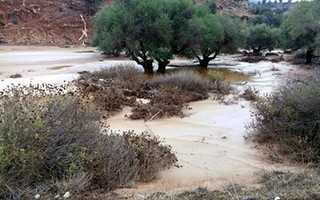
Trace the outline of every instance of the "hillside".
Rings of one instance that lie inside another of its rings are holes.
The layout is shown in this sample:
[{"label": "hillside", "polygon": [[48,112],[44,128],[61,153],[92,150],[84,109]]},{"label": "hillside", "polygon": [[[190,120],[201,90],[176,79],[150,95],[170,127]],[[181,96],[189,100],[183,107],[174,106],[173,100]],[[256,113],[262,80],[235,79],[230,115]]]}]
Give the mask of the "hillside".
[{"label": "hillside", "polygon": [[[0,0],[0,44],[23,45],[53,45],[57,46],[80,45],[84,42],[84,39],[78,40],[82,35],[82,30],[85,28],[80,15],[83,15],[87,25],[88,39],[92,38],[93,33],[92,26],[93,16],[86,16],[86,11],[83,0],[56,0],[52,1],[44,0],[24,0],[27,2],[23,6],[23,0]],[[249,4],[247,0],[217,0],[218,9],[220,12],[235,16],[243,17],[248,15],[247,9]],[[106,0],[105,3],[109,3],[113,0]],[[203,2],[205,0],[198,0],[197,3]]]}]

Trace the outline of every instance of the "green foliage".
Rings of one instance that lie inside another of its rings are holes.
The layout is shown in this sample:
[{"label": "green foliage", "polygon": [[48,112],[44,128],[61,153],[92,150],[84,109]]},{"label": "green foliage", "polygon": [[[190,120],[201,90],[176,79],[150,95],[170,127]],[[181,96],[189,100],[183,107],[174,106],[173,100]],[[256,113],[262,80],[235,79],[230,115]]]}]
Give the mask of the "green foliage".
[{"label": "green foliage", "polygon": [[271,9],[265,6],[261,5],[259,6],[252,6],[249,11],[251,13],[257,16],[255,16],[249,19],[249,24],[253,25],[262,24],[264,24],[263,23],[273,27],[280,27],[282,23],[283,11],[279,9]]},{"label": "green foliage", "polygon": [[104,51],[110,52],[126,50],[137,63],[143,66],[147,73],[152,73],[152,63],[154,59],[169,60],[172,56],[172,52],[170,44],[172,37],[172,24],[167,13],[164,12],[165,8],[165,0],[133,0],[125,3],[117,2],[109,6],[104,7],[97,15],[95,22],[95,34],[93,44]]},{"label": "green foliage", "polygon": [[203,4],[209,7],[207,8],[209,8],[211,13],[214,14],[218,13],[217,12],[217,6],[215,2],[211,0],[205,0],[207,1]]},{"label": "green foliage", "polygon": [[273,49],[277,45],[279,38],[279,30],[275,28],[272,28],[265,24],[257,24],[259,25],[254,25],[248,26],[244,31],[245,36],[246,34],[246,47],[252,49],[253,49],[254,53],[258,53],[262,50],[265,49],[269,49],[269,50]]},{"label": "green foliage", "polygon": [[245,36],[242,31],[243,30],[243,26],[240,20],[238,19],[233,19],[227,16],[218,16],[219,21],[222,26],[223,31],[223,35],[224,35],[222,43],[220,43],[221,47],[220,51],[218,52],[225,53],[235,53],[239,47],[244,45],[245,37]]},{"label": "green foliage", "polygon": [[208,66],[209,61],[215,59],[220,52],[231,53],[235,52],[240,45],[241,47],[241,41],[243,41],[243,35],[238,33],[241,33],[242,26],[240,21],[232,19],[226,16],[220,16],[211,14],[207,7],[203,6],[199,6],[199,9],[201,9],[201,15],[196,15],[189,21],[189,25],[186,31],[187,31],[186,38],[180,38],[184,41],[188,41],[186,46],[187,46],[181,54],[189,58],[197,58],[200,62],[200,66],[204,67]]},{"label": "green foliage", "polygon": [[213,14],[215,11],[215,6],[214,2],[208,1],[203,5],[196,5],[190,0],[164,0],[158,1],[154,0],[146,1],[148,0],[134,0],[130,1],[116,1],[113,5],[105,7],[98,13],[95,22],[95,33],[93,45],[98,46],[101,50],[114,53],[117,53],[123,50],[127,51],[136,62],[144,67],[146,73],[153,73],[152,61],[157,60],[159,64],[168,64],[174,53],[183,55],[190,58],[194,58],[200,55],[206,60],[214,59],[221,51],[228,52],[235,51],[239,45],[241,38],[238,33],[241,28],[241,23],[237,20],[232,20],[225,17],[219,17]]},{"label": "green foliage", "polygon": [[307,162],[311,161],[318,162],[320,161],[320,130],[319,126],[320,112],[319,106],[320,100],[320,82],[318,78],[318,73],[314,73],[312,76],[304,77],[296,77],[282,86],[272,95],[262,99],[256,104],[254,112],[255,120],[250,126],[253,130],[250,136],[254,141],[261,143],[267,143],[275,145],[277,150],[300,162]]},{"label": "green foliage", "polygon": [[295,50],[301,48],[308,48],[315,49],[320,47],[319,43],[320,31],[320,0],[315,0],[313,1],[304,1],[296,4],[294,11],[287,15],[284,20],[282,27],[283,37],[283,46],[286,48],[291,48]]},{"label": "green foliage", "polygon": [[214,53],[219,47],[219,43],[223,40],[224,36],[223,33],[223,29],[216,16],[209,13],[206,17],[202,17],[195,16],[189,21],[188,34],[187,36],[190,41],[192,37],[192,41],[185,52],[185,55],[190,58],[194,58],[195,56],[202,55],[208,56]]},{"label": "green foliage", "polygon": [[[136,181],[147,181],[156,177],[158,171],[167,167],[176,162],[176,158],[169,147],[162,145],[156,137],[149,137],[147,133],[138,135],[131,131],[122,134],[105,132],[109,130],[103,122],[99,123],[101,114],[89,100],[83,100],[80,95],[73,92],[68,93],[64,87],[54,87],[48,85],[44,87],[37,86],[33,88],[21,87],[9,88],[0,98],[0,199],[31,199],[35,194],[48,195],[50,199],[57,194],[68,191],[73,194],[83,192],[89,189],[112,189],[126,186]],[[139,144],[141,148],[137,149],[133,146]],[[146,166],[146,160],[150,163]],[[143,141],[136,144],[139,140]]]}]

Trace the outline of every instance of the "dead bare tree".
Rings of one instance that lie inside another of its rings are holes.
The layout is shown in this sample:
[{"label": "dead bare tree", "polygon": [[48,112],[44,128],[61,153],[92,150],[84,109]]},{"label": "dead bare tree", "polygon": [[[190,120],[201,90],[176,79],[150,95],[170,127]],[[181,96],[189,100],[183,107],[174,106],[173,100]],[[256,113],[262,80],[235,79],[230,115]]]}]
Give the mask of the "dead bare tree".
[{"label": "dead bare tree", "polygon": [[84,25],[84,28],[82,30],[82,34],[80,38],[77,40],[79,41],[83,39],[83,43],[85,46],[85,42],[88,41],[88,36],[86,23],[83,16],[80,14],[81,19]]}]

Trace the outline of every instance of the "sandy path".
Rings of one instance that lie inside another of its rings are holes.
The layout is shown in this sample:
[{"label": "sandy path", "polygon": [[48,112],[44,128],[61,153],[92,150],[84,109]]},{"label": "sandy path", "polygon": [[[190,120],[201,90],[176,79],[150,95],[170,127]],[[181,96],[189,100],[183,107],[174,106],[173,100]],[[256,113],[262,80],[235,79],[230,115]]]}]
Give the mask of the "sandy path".
[{"label": "sandy path", "polygon": [[[206,186],[212,189],[220,188],[230,184],[250,185],[254,184],[256,173],[262,170],[269,170],[273,169],[282,170],[289,170],[294,168],[277,164],[272,164],[261,155],[250,144],[246,144],[243,137],[245,133],[245,124],[250,121],[250,103],[239,99],[236,104],[224,105],[210,99],[203,101],[190,103],[191,110],[186,111],[190,116],[183,118],[162,119],[149,122],[126,120],[124,115],[130,113],[130,109],[126,108],[108,120],[113,130],[124,130],[149,131],[165,139],[166,143],[172,146],[178,158],[181,168],[173,167],[161,173],[158,179],[151,183],[145,184],[138,183],[135,188],[117,190],[117,192],[124,195],[137,193],[148,194],[155,192],[166,192],[173,193],[187,189],[193,189],[199,186]],[[8,47],[0,46],[0,79],[0,89],[12,83],[16,84],[43,83],[54,83],[61,84],[65,80],[72,80],[78,77],[77,72],[86,70],[91,71],[96,70],[102,67],[130,61],[124,61],[105,59],[94,49],[63,49],[51,47]],[[240,92],[251,86],[262,93],[270,92],[273,88],[289,70],[293,70],[293,67],[285,63],[272,64],[271,62],[263,62],[252,64],[238,62],[232,57],[221,57],[214,61],[216,67],[227,68],[248,74],[253,74],[251,80],[244,85],[235,85]],[[7,77],[14,73],[21,73],[24,78],[12,79]],[[177,60],[172,63],[186,63],[182,60]],[[277,68],[281,71],[273,71],[272,68]]]}]

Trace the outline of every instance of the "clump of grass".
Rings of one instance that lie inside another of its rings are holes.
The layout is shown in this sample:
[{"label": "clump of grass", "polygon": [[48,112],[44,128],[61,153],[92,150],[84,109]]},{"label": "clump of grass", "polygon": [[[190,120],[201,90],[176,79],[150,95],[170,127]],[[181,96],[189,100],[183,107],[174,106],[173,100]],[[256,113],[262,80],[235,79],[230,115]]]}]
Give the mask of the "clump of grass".
[{"label": "clump of grass", "polygon": [[157,77],[150,83],[153,88],[157,88],[161,86],[164,87],[176,87],[180,89],[180,90],[184,92],[184,94],[189,101],[205,99],[208,97],[208,93],[212,87],[208,79],[206,79],[200,76],[200,74],[195,71],[189,70],[185,70],[181,71],[175,72],[174,73],[163,76]]},{"label": "clump of grass", "polygon": [[248,125],[250,131],[248,135],[252,141],[262,144],[272,144],[277,151],[288,156],[293,159],[300,162],[314,162],[318,163],[320,160],[320,128],[319,124],[320,116],[320,107],[318,106],[320,103],[320,82],[318,78],[318,74],[317,72],[310,76],[300,77],[294,77],[281,86],[272,94],[264,98],[258,100],[254,107],[253,113],[254,117],[254,121]]},{"label": "clump of grass", "polygon": [[244,90],[244,92],[239,96],[241,97],[248,101],[257,101],[259,99],[258,92],[258,91],[253,88],[249,87],[248,88]]},{"label": "clump of grass", "polygon": [[212,83],[213,85],[212,87],[215,92],[219,94],[224,94],[226,95],[231,93],[232,88],[229,83],[228,83],[224,80],[226,79],[225,75],[222,72],[216,71],[209,71],[207,74],[207,76]]}]

